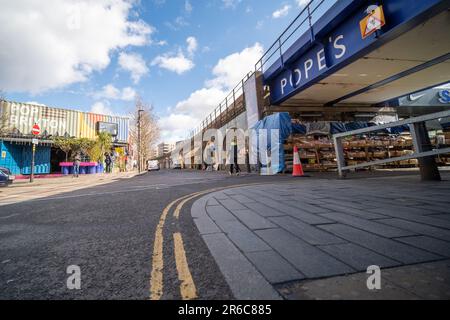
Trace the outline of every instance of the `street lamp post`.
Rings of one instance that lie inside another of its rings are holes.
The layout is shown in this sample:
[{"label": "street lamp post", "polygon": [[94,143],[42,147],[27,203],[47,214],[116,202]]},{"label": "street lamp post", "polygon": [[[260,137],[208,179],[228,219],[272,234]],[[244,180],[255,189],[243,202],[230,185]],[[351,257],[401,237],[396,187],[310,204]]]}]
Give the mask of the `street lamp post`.
[{"label": "street lamp post", "polygon": [[141,115],[144,111],[143,109],[139,109],[138,112],[138,171],[140,174],[142,170],[141,147]]}]

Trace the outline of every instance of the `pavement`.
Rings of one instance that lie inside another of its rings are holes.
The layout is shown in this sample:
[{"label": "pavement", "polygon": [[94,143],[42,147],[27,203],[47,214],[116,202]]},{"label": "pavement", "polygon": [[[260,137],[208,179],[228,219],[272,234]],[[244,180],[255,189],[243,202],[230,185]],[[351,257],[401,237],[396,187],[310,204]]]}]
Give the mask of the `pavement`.
[{"label": "pavement", "polygon": [[[0,189],[0,299],[126,299],[133,300],[160,299],[166,300],[195,299],[207,300],[244,298],[291,299],[439,298],[448,297],[448,245],[449,241],[448,180],[440,183],[420,183],[417,174],[396,176],[381,174],[362,175],[350,180],[338,180],[335,175],[314,174],[309,179],[294,179],[289,176],[262,177],[257,175],[229,176],[224,172],[164,171],[134,176],[107,177],[101,181],[88,177],[46,182]],[[364,287],[367,276],[365,269],[369,263],[382,266],[382,289],[373,295]],[[81,271],[81,290],[71,290],[67,285],[68,277],[67,266],[78,265]]]},{"label": "pavement", "polygon": [[14,183],[7,187],[0,188],[0,206],[8,204],[18,203],[24,201],[43,198],[63,193],[101,185],[125,179],[130,179],[140,174],[136,171],[126,172],[108,174],[82,175],[75,179],[72,175],[52,178],[47,178],[35,179],[33,183],[30,183],[29,180],[16,180]]},{"label": "pavement", "polygon": [[[417,177],[404,177],[355,180],[306,179],[288,183],[275,183],[239,187],[215,192],[202,197],[193,204],[191,214],[198,229],[236,298],[241,299],[381,299],[450,299],[450,221],[450,181],[423,183],[417,182]],[[367,268],[373,265],[381,267],[385,286],[380,292],[368,290],[366,283],[368,277]],[[430,262],[436,262],[438,267],[429,264],[421,265]],[[419,264],[414,268],[404,269],[404,267]]]}]

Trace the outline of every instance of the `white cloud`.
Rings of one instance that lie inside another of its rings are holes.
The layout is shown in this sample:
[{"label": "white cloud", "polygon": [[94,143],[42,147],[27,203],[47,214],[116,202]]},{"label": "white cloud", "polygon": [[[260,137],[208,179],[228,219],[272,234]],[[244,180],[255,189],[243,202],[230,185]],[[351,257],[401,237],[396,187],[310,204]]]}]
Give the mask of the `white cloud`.
[{"label": "white cloud", "polygon": [[0,58],[0,87],[8,91],[39,93],[46,90],[62,87],[71,84],[84,81],[95,71],[103,71],[110,63],[110,54],[115,50],[129,46],[141,46],[151,43],[150,36],[154,31],[152,27],[140,20],[131,19],[131,11],[135,1],[121,0],[100,0],[96,1],[82,0],[75,2],[71,0],[56,0],[38,1],[16,0],[14,1],[3,1],[0,13],[0,20],[5,22],[0,29],[0,47],[2,51]]},{"label": "white cloud", "polygon": [[140,80],[142,76],[146,75],[149,71],[145,61],[140,54],[132,53],[127,53],[122,52],[119,55],[118,63],[122,69],[131,73],[131,77],[136,85]]},{"label": "white cloud", "polygon": [[30,101],[28,102],[25,103],[28,104],[39,106],[45,106],[47,105],[34,101]]},{"label": "white cloud", "polygon": [[177,31],[184,27],[189,26],[189,24],[184,17],[180,16],[177,16],[173,22],[166,22],[165,25],[171,29],[175,31]]},{"label": "white cloud", "polygon": [[189,0],[186,0],[185,3],[185,11],[189,14],[193,11],[193,7]]},{"label": "white cloud", "polygon": [[108,107],[110,106],[106,106],[105,103],[101,102],[95,102],[91,107],[90,113],[91,112],[97,114],[110,115],[114,115],[113,111]]},{"label": "white cloud", "polygon": [[242,2],[242,0],[222,0],[222,2],[225,8],[233,8],[233,9],[237,7],[238,4]]},{"label": "white cloud", "polygon": [[124,87],[122,91],[122,100],[127,101],[131,101],[135,100],[135,99],[137,95],[136,91],[133,88],[129,87]]},{"label": "white cloud", "polygon": [[296,0],[296,2],[299,7],[303,7],[307,5],[310,1],[311,0]]},{"label": "white cloud", "polygon": [[218,61],[212,72],[214,78],[205,82],[205,86],[202,88],[193,92],[188,98],[177,103],[168,116],[161,118],[159,122],[162,133],[162,140],[167,141],[174,142],[185,139],[188,132],[198,126],[201,121],[220,104],[232,88],[238,84],[246,74],[254,69],[254,65],[261,56],[263,52],[262,46],[258,43],[253,46],[245,49],[240,52],[232,54]]},{"label": "white cloud", "polygon": [[151,65],[154,66],[159,66],[159,67],[176,73],[181,75],[188,71],[192,69],[195,65],[192,60],[186,57],[183,52],[179,51],[177,55],[166,54],[158,56],[152,61]]},{"label": "white cloud", "polygon": [[272,17],[275,19],[281,18],[286,16],[288,15],[291,8],[291,6],[289,5],[284,5],[283,7],[273,12]]},{"label": "white cloud", "polygon": [[120,90],[111,84],[107,84],[109,85],[104,86],[100,92],[98,92],[94,93],[93,97],[96,99],[103,99],[118,100],[131,101],[135,99],[136,95],[137,95],[135,90],[134,89],[130,87],[126,87],[121,90]]},{"label": "white cloud", "polygon": [[220,60],[213,69],[213,75],[216,77],[207,81],[207,86],[212,87],[219,87],[226,90],[230,90],[239,83],[248,72],[253,71],[256,63],[263,53],[263,47],[257,42],[254,46],[246,48],[240,52],[232,54],[225,58]]},{"label": "white cloud", "polygon": [[197,51],[198,47],[198,42],[196,38],[191,36],[192,37],[188,37],[186,41],[188,45],[187,48],[188,54],[191,56]]}]

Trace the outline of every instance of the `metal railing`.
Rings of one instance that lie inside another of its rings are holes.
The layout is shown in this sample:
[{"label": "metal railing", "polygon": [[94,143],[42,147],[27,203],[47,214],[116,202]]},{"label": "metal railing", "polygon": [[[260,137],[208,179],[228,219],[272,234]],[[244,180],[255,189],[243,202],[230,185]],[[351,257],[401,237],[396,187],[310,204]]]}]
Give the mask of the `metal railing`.
[{"label": "metal railing", "polygon": [[[191,130],[187,139],[191,138],[201,132],[217,120],[224,112],[228,113],[232,108],[236,106],[236,101],[243,93],[244,84],[254,73],[259,71],[264,72],[264,66],[270,62],[274,62],[280,58],[283,64],[284,49],[288,48],[299,38],[306,32],[310,31],[312,41],[314,37],[312,26],[321,16],[328,8],[322,7],[325,2],[330,7],[337,1],[311,0],[305,6],[298,15],[262,56],[255,65],[255,71],[248,73],[226,97],[213,112],[206,117],[197,128]],[[323,8],[322,12],[317,11],[319,8]]]},{"label": "metal railing", "polygon": [[[281,60],[281,65],[284,65],[283,55],[287,49],[291,47],[294,42],[307,32],[309,31],[311,36],[311,42],[315,39],[314,31],[312,27],[315,22],[321,17],[323,13],[329,9],[336,1],[315,0],[311,0],[305,6],[298,15],[269,48],[255,65],[255,71],[259,71],[263,72],[265,71],[264,67],[269,63],[271,65],[279,59]],[[319,12],[318,8],[324,9]],[[321,5],[325,3],[327,7]]]},{"label": "metal railing", "polygon": [[239,83],[237,86],[232,89],[232,90],[219,105],[216,109],[209,114],[201,123],[198,127],[191,131],[188,138],[191,138],[201,132],[222,117],[223,113],[227,113],[231,111],[236,112],[239,100],[243,97],[244,91],[244,83],[255,73],[249,72]]},{"label": "metal railing", "polygon": [[[443,154],[450,153],[450,147],[439,149],[424,150],[423,145],[423,139],[420,134],[416,124],[422,124],[427,121],[450,117],[450,110],[440,112],[407,119],[377,126],[341,133],[333,135],[334,144],[335,148],[338,167],[338,172],[340,177],[344,177],[344,172],[355,169],[369,167],[388,163],[421,158]],[[360,163],[355,165],[347,166],[345,160],[342,139],[349,136],[360,135],[405,125],[409,125],[413,142],[414,154],[403,156]]]}]

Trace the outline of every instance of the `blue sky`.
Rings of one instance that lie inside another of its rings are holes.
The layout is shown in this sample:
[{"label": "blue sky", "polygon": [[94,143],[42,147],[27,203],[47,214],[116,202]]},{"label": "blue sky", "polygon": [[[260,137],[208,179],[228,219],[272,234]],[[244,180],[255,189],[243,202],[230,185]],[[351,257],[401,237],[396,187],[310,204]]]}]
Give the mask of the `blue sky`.
[{"label": "blue sky", "polygon": [[177,140],[196,124],[223,99],[228,90],[238,82],[241,77],[249,71],[265,49],[269,46],[300,11],[307,1],[301,0],[143,0],[139,1],[123,0],[54,0],[30,2],[25,0],[3,2],[0,18],[11,22],[0,33],[0,88],[9,100],[25,102],[32,101],[51,106],[124,115],[132,111],[135,94],[139,94],[143,100],[154,105],[163,131],[162,140]]}]

